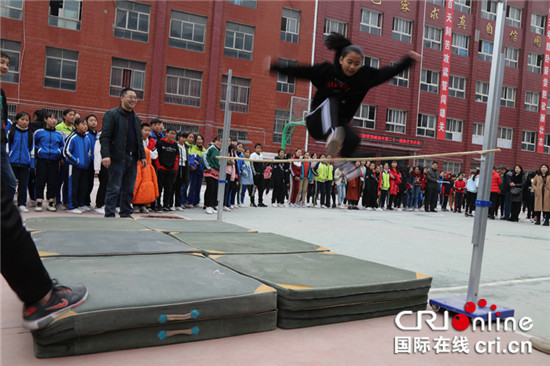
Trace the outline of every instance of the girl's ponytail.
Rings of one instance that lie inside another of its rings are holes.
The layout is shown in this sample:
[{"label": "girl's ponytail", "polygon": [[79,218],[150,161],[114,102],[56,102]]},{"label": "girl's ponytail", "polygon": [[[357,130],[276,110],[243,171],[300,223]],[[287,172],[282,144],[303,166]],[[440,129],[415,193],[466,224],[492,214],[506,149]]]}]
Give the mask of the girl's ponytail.
[{"label": "girl's ponytail", "polygon": [[359,54],[362,56],[364,56],[362,49],[358,46],[352,44],[351,41],[346,38],[342,35],[335,32],[331,32],[326,38],[324,42],[327,48],[327,49],[335,51],[334,61],[335,65],[339,65],[340,57],[344,56],[351,51]]}]

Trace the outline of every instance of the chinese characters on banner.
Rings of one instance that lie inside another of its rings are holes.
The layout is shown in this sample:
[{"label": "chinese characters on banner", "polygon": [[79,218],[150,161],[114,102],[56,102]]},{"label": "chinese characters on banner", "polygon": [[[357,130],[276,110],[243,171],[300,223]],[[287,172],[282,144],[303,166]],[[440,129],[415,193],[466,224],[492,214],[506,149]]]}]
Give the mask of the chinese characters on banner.
[{"label": "chinese characters on banner", "polygon": [[549,88],[548,85],[549,81],[550,57],[550,6],[549,11],[547,19],[546,36],[546,44],[544,64],[543,81],[541,99],[541,103],[539,125],[537,143],[537,153],[543,153],[544,151],[545,128],[547,111],[548,93]]},{"label": "chinese characters on banner", "polygon": [[437,139],[445,139],[447,111],[447,104],[448,90],[450,66],[452,35],[454,8],[454,0],[447,0],[447,6],[446,11],[443,54],[440,95],[440,105],[438,117]]}]

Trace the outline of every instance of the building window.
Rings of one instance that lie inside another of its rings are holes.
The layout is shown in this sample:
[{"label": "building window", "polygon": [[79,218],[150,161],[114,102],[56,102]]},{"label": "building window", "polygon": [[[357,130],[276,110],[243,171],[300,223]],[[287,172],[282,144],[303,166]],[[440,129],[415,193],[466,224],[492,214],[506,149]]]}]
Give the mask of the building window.
[{"label": "building window", "polygon": [[412,43],[412,30],[413,22],[411,21],[399,18],[393,18],[392,38],[403,42]]},{"label": "building window", "polygon": [[447,120],[446,127],[445,139],[447,140],[460,142],[462,139],[463,125],[463,121],[461,120],[452,119],[448,118]]},{"label": "building window", "polygon": [[431,137],[435,137],[436,116],[430,115],[418,114],[417,128],[416,135],[419,136]]},{"label": "building window", "polygon": [[461,171],[462,173],[462,163],[458,162],[445,162],[444,160],[443,165],[443,171],[446,172],[450,172],[453,174],[458,175]]},{"label": "building window", "polygon": [[442,50],[441,49],[442,29],[434,27],[429,26],[425,26],[424,33],[424,46],[430,48],[438,50]]},{"label": "building window", "polygon": [[151,6],[144,4],[128,1],[118,0],[116,9],[114,35],[115,37],[128,39],[136,41],[148,42],[148,36]]},{"label": "building window", "polygon": [[[229,136],[233,142],[234,141],[245,143],[249,142],[248,139],[248,133],[247,131],[237,130],[230,129],[230,133]],[[218,135],[221,136],[223,135],[223,129],[221,128],[219,129],[218,130]]]},{"label": "building window", "polygon": [[439,77],[439,72],[428,70],[423,69],[421,73],[420,89],[423,91],[434,93],[438,93]]},{"label": "building window", "polygon": [[466,82],[466,78],[451,75],[449,81],[449,88],[448,92],[449,96],[464,99],[465,97]]},{"label": "building window", "polygon": [[472,142],[472,144],[476,144],[481,145],[483,144],[484,134],[484,129],[485,125],[481,123],[475,123],[474,121],[473,125]]},{"label": "building window", "polygon": [[479,49],[478,58],[479,60],[491,62],[492,60],[493,47],[493,43],[488,41],[482,40],[480,40],[479,45]]},{"label": "building window", "polygon": [[9,120],[14,122],[15,120],[17,108],[17,105],[8,103],[7,106],[7,112],[8,118]]},{"label": "building window", "polygon": [[376,35],[381,35],[382,27],[382,22],[383,14],[372,10],[366,9],[362,9],[361,14],[360,31]]},{"label": "building window", "polygon": [[298,43],[299,38],[299,34],[300,18],[301,12],[297,10],[283,8],[282,16],[281,21],[281,30],[280,39],[287,42]]},{"label": "building window", "polygon": [[513,27],[520,28],[521,28],[522,9],[518,8],[508,5],[506,11],[506,24]]},{"label": "building window", "polygon": [[144,93],[146,70],[146,63],[137,61],[116,58],[112,58],[112,62],[110,88],[109,96],[119,97],[121,92],[125,88],[132,88],[136,93],[138,99],[144,99]]},{"label": "building window", "polygon": [[538,112],[540,94],[538,93],[527,91],[526,94],[525,99],[525,103],[524,107],[526,111]]},{"label": "building window", "polygon": [[545,140],[543,149],[543,153],[550,154],[550,134],[548,134],[545,136]]},{"label": "building window", "polygon": [[68,90],[76,90],[77,73],[78,63],[78,51],[69,50],[50,47],[46,47],[46,61],[45,70],[44,87]]},{"label": "building window", "polygon": [[167,69],[165,96],[165,102],[170,103],[196,107],[200,107],[201,103],[201,93],[203,72],[195,70],[172,67],[168,66]]},{"label": "building window", "polygon": [[333,19],[327,18],[325,19],[324,32],[324,36],[328,36],[331,32],[334,32],[342,35],[347,38],[347,32],[348,24],[345,22]]},{"label": "building window", "polygon": [[476,81],[476,88],[475,101],[478,102],[487,103],[488,101],[489,87],[489,83],[480,81]]},{"label": "building window", "polygon": [[445,0],[426,0],[426,2],[435,4],[436,5],[443,6],[445,2]]},{"label": "building window", "polygon": [[531,32],[537,33],[542,35],[545,34],[545,30],[547,21],[547,16],[545,16],[533,13],[531,16]]},{"label": "building window", "polygon": [[390,132],[400,133],[404,134],[406,131],[406,127],[407,111],[398,110],[394,109],[389,109],[388,107],[386,120],[385,131]]},{"label": "building window", "polygon": [[233,57],[248,60],[252,60],[255,29],[254,27],[230,22],[227,22],[226,29],[224,51],[224,56]]},{"label": "building window", "polygon": [[353,121],[353,126],[362,128],[371,129],[375,129],[376,113],[376,106],[364,104],[362,104],[355,114]]},{"label": "building window", "polygon": [[[243,113],[248,113],[249,109],[250,88],[251,84],[251,80],[243,78],[236,77],[232,77],[231,88],[231,99],[229,104],[229,108],[231,111]],[[220,108],[221,110],[225,109],[226,94],[227,88],[227,76],[223,74],[222,78],[221,99]]]},{"label": "building window", "polygon": [[516,90],[516,88],[508,87],[503,87],[502,89],[501,106],[503,106],[511,108],[515,108]]},{"label": "building window", "polygon": [[471,11],[471,0],[455,0],[455,7],[454,5],[455,10],[460,11],[466,13],[470,13]]},{"label": "building window", "polygon": [[533,53],[529,53],[528,55],[527,70],[531,72],[538,73],[540,74],[542,72],[543,56],[540,54]]},{"label": "building window", "polygon": [[511,67],[514,68],[518,68],[519,51],[518,49],[505,46],[504,48],[505,62],[505,66]]},{"label": "building window", "polygon": [[19,82],[20,53],[21,47],[21,43],[14,41],[2,39],[0,47],[2,52],[4,52],[9,56],[10,60],[10,64],[9,69],[2,79],[2,82],[17,83]]},{"label": "building window", "polygon": [[490,20],[494,21],[496,20],[496,16],[497,2],[488,0],[483,0],[482,2],[482,6],[481,17]]},{"label": "building window", "polygon": [[[390,85],[399,86],[408,88],[409,76],[409,69],[406,69],[401,72],[392,78],[389,82]],[[391,62],[391,66],[392,65],[396,64],[396,62]]]},{"label": "building window", "polygon": [[23,0],[4,0],[0,2],[0,17],[4,17],[9,18],[20,20],[22,19],[23,4]]},{"label": "building window", "polygon": [[243,6],[251,8],[256,8],[256,5],[257,1],[255,0],[228,0],[228,3],[232,4],[237,5]]},{"label": "building window", "polygon": [[522,139],[521,150],[524,151],[529,151],[533,152],[535,151],[537,135],[536,132],[528,131],[523,131],[522,134]]},{"label": "building window", "polygon": [[181,133],[185,132],[188,133],[192,133],[196,136],[198,133],[199,135],[200,126],[196,125],[181,123],[175,123],[163,121],[164,127],[165,127],[165,131],[170,128],[174,128],[175,129],[177,133]]},{"label": "building window", "polygon": [[468,56],[469,42],[469,36],[457,33],[453,33],[452,38],[452,45],[451,50],[452,54],[455,54],[467,57]]},{"label": "building window", "polygon": [[372,57],[368,56],[365,56],[363,62],[363,66],[369,66],[373,68],[378,69],[380,64],[380,60],[377,58]]},{"label": "building window", "polygon": [[[275,111],[274,123],[273,136],[273,143],[282,143],[283,135],[283,131],[285,126],[290,120],[290,111],[277,109]],[[291,135],[286,142],[287,144],[291,144]]]},{"label": "building window", "polygon": [[513,130],[512,128],[500,127],[498,127],[497,136],[497,147],[499,147],[511,149],[512,148]]},{"label": "building window", "polygon": [[[285,93],[293,94],[295,93],[296,79],[294,76],[290,76],[279,72],[277,78],[277,91]],[[294,67],[298,65],[297,61],[293,60],[283,59],[279,59],[279,65],[283,67],[289,66]]]},{"label": "building window", "polygon": [[414,165],[420,167],[421,173],[424,168],[430,168],[433,162],[433,159],[414,159]]},{"label": "building window", "polygon": [[81,24],[82,2],[79,0],[51,0],[49,10],[48,25],[53,26],[74,30],[80,30]]},{"label": "building window", "polygon": [[172,11],[171,14],[169,46],[195,51],[203,52],[205,45],[205,37],[207,22],[207,17],[176,11]]}]

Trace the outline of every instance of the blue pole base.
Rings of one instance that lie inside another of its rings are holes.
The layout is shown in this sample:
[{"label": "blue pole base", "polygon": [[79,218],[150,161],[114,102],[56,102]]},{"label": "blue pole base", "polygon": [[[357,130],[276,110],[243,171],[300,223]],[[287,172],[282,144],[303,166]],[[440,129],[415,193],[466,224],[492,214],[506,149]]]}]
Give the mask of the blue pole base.
[{"label": "blue pole base", "polygon": [[485,321],[488,321],[489,313],[491,314],[491,320],[495,320],[498,318],[502,319],[514,316],[514,309],[498,305],[495,310],[491,310],[492,303],[488,302],[485,307],[480,307],[476,302],[476,309],[472,312],[467,312],[465,309],[465,304],[467,303],[466,296],[454,296],[456,297],[451,297],[436,299],[430,299],[429,303],[432,308],[437,311],[441,309],[450,311],[459,314],[463,314],[468,317],[473,318],[481,318]]}]

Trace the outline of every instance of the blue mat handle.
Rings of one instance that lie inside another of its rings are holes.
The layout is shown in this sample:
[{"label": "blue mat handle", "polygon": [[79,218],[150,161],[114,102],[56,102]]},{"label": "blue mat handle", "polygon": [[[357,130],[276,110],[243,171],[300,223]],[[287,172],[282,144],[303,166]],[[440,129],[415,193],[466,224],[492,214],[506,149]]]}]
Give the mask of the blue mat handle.
[{"label": "blue mat handle", "polygon": [[201,329],[197,326],[194,327],[190,329],[177,330],[169,331],[162,330],[157,334],[157,338],[162,341],[166,340],[169,336],[170,337],[178,335],[195,335],[199,334],[200,330]]},{"label": "blue mat handle", "polygon": [[189,313],[183,315],[179,314],[175,314],[169,315],[165,314],[161,314],[158,319],[159,323],[165,323],[169,321],[177,321],[182,320],[197,319],[200,314],[201,313],[197,310],[193,310]]}]

